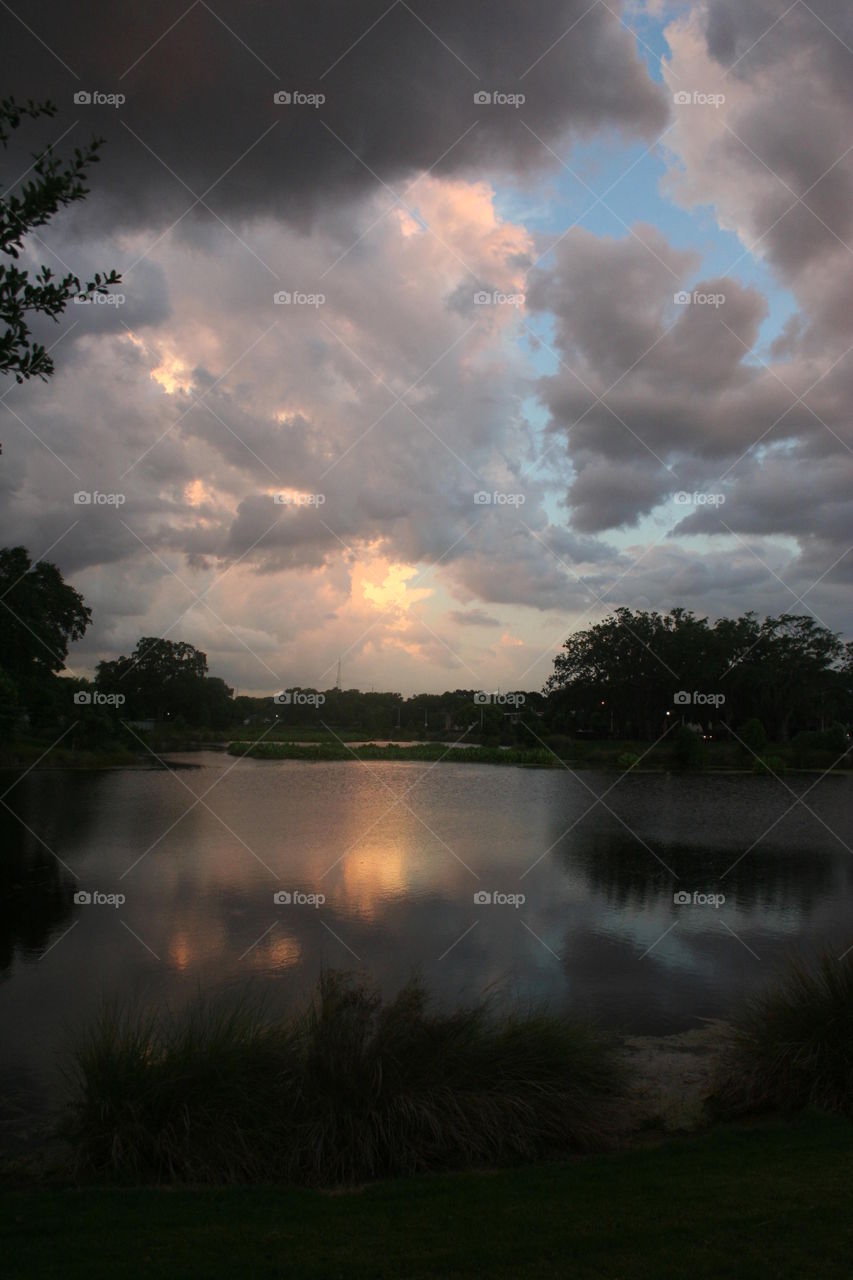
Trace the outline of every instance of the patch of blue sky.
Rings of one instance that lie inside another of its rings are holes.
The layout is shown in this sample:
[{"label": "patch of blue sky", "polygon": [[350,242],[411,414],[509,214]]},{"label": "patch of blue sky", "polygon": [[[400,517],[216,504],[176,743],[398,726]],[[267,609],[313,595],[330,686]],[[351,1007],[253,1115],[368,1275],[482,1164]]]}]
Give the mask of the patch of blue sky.
[{"label": "patch of blue sky", "polygon": [[671,52],[664,35],[665,24],[660,17],[644,12],[642,4],[629,4],[626,7],[622,16],[623,24],[633,32],[636,38],[637,53],[645,63],[650,77],[658,83],[664,79],[663,63],[668,60]]},{"label": "patch of blue sky", "polygon": [[755,287],[767,300],[767,314],[761,325],[755,352],[744,359],[757,363],[767,358],[770,345],[798,309],[794,295],[781,285],[759,250],[754,254],[735,233],[719,226],[711,205],[686,210],[664,194],[662,183],[668,164],[659,146],[651,151],[644,145],[625,146],[615,141],[603,146],[600,139],[574,146],[568,159],[572,172],[562,168],[546,173],[533,188],[501,187],[496,192],[496,206],[501,217],[524,225],[537,234],[542,268],[552,260],[547,250],[576,225],[600,237],[626,239],[639,223],[654,227],[674,248],[693,251],[700,258],[697,266],[682,279],[673,277],[673,290],[682,287],[692,289],[702,281],[729,276],[743,287]]}]

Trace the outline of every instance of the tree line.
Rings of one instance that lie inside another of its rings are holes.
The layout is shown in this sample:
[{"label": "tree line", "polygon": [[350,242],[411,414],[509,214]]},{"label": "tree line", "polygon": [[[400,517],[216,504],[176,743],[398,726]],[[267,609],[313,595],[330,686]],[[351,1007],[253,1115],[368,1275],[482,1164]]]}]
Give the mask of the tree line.
[{"label": "tree line", "polygon": [[378,736],[463,736],[477,741],[522,743],[556,737],[655,741],[673,725],[682,723],[709,732],[722,725],[760,750],[767,738],[784,743],[797,734],[845,733],[853,718],[853,646],[808,615],[706,619],[680,607],[665,614],[621,608],[599,622],[567,638],[544,689],[499,693],[469,688],[406,697],[395,691],[293,688],[258,697],[236,694],[222,678],[209,674],[207,656],[191,644],[164,636],[142,636],[130,654],[98,662],[93,681],[62,675],[70,644],[83,638],[91,622],[91,610],[54,564],[32,561],[24,547],[0,549],[0,597],[5,619],[0,632],[0,731],[7,742],[22,733],[70,732],[72,745],[98,746],[126,735],[123,725],[143,735],[150,723],[215,731],[327,727]]}]

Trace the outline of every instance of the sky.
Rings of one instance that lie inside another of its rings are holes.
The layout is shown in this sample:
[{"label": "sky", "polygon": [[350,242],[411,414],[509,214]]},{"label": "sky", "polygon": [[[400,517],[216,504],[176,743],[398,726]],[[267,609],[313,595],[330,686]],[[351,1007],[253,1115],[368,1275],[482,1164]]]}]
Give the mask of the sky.
[{"label": "sky", "polygon": [[55,119],[24,123],[4,154],[4,190],[21,189],[35,151],[52,141],[64,156],[96,134],[106,140],[86,198],[28,237],[23,265],[80,275],[114,267],[123,275],[112,302],[69,306],[62,319],[33,325],[57,365],[51,380],[1,386],[0,541],[57,564],[94,612],[67,665],[78,676],[155,634],[205,650],[211,671],[243,694],[302,687],[348,687],[421,691],[540,688],[565,637],[623,606],[664,611],[680,605],[703,615],[806,613],[831,630],[853,635],[853,128],[853,10],[842,0],[749,1],[585,0],[296,0],[288,4],[155,0],[133,12],[52,1],[2,7],[3,48],[15,50],[3,93],[57,103]]}]

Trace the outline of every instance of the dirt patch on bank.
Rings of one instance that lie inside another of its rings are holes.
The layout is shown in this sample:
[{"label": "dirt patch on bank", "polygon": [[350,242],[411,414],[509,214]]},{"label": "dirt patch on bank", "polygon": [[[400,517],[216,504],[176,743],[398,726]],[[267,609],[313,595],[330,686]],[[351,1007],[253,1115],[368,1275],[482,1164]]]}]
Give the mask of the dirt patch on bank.
[{"label": "dirt patch on bank", "polygon": [[731,1027],[723,1021],[705,1022],[701,1027],[669,1036],[626,1037],[621,1048],[628,1075],[628,1104],[624,1140],[629,1143],[664,1135],[697,1130],[709,1122],[708,1103],[715,1090],[725,1053],[731,1042]]}]

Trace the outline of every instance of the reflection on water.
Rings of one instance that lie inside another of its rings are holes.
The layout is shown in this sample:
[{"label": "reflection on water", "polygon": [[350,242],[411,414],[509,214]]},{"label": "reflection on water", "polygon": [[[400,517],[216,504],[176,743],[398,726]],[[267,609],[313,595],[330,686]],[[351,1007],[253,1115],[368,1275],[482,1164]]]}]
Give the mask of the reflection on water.
[{"label": "reflection on water", "polygon": [[[311,988],[321,965],[365,970],[390,992],[416,969],[447,1005],[497,984],[507,994],[590,1012],[609,1025],[648,1031],[675,1030],[727,1012],[740,997],[764,984],[789,947],[831,944],[841,952],[853,942],[852,781],[846,777],[776,780],[746,776],[619,775],[445,764],[234,761],[217,753],[200,753],[180,772],[30,773],[6,796],[17,817],[2,809],[0,877],[0,1081],[31,1078],[47,1087],[65,1025],[93,1013],[103,993],[179,1003],[200,988],[237,986],[249,978],[282,1008]],[[523,905],[475,902],[475,892],[525,896]],[[74,901],[78,892],[126,897],[121,906]],[[694,904],[693,893],[725,896],[721,906]],[[275,903],[277,890],[291,895],[291,902]]]}]

